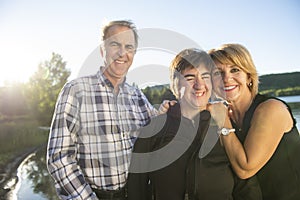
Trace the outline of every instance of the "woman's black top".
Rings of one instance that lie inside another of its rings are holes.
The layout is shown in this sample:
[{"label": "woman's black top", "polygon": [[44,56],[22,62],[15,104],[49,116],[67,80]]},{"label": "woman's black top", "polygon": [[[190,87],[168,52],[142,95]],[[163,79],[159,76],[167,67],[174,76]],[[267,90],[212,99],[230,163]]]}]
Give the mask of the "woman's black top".
[{"label": "woman's black top", "polygon": [[[292,129],[288,132],[284,134],[276,150],[273,155],[263,168],[257,173],[257,177],[260,184],[261,190],[263,195],[263,199],[270,200],[300,200],[300,138],[299,133],[296,126],[296,121],[293,116],[290,107],[286,103],[281,101],[286,105],[293,119],[293,125]],[[243,143],[249,130],[251,126],[251,121],[256,108],[263,102],[271,98],[275,99],[277,98],[272,97],[268,97],[263,95],[258,94],[255,98],[253,102],[248,110],[245,115],[242,128],[240,129],[233,123],[236,130],[236,134],[239,139]],[[265,113],[266,117],[269,113]],[[276,99],[280,101],[282,100],[278,99]],[[264,123],[263,121],[260,123]]]}]

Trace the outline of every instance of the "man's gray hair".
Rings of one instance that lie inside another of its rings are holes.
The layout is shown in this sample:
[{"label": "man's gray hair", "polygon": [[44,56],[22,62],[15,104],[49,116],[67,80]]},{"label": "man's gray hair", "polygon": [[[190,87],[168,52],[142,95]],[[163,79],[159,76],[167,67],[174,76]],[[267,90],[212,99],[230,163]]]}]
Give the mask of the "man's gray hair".
[{"label": "man's gray hair", "polygon": [[130,20],[117,20],[115,21],[111,21],[103,27],[102,32],[102,39],[104,42],[106,38],[107,40],[107,33],[109,29],[110,28],[114,26],[122,26],[127,27],[133,31],[136,45],[137,48],[138,44],[138,37],[136,25]]}]

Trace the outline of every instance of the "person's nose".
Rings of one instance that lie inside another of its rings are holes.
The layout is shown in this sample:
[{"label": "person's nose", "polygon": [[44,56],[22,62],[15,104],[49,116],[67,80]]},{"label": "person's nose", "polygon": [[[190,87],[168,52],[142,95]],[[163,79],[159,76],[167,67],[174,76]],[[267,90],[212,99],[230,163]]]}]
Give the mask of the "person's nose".
[{"label": "person's nose", "polygon": [[127,52],[125,46],[119,46],[118,53],[118,54],[120,57],[124,56]]},{"label": "person's nose", "polygon": [[205,84],[203,79],[202,78],[198,76],[195,80],[195,82],[193,88],[197,90],[202,89],[203,88]]},{"label": "person's nose", "polygon": [[223,82],[230,82],[228,81],[232,80],[232,75],[230,73],[224,72],[222,76]]}]

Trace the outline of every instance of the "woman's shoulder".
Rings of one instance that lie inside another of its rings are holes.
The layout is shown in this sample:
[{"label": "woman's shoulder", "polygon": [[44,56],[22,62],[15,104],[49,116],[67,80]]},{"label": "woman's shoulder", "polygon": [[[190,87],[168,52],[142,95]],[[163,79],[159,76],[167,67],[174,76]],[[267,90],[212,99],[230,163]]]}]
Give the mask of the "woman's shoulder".
[{"label": "woman's shoulder", "polygon": [[277,98],[273,97],[264,97],[264,101],[260,102],[255,110],[254,115],[261,115],[266,120],[270,119],[271,120],[275,123],[276,120],[279,119],[278,123],[281,124],[281,122],[287,125],[286,131],[290,129],[293,125],[293,117],[289,108],[287,104],[283,101]]},{"label": "woman's shoulder", "polygon": [[289,110],[288,107],[287,103],[275,97],[265,95],[257,94],[255,98],[254,99],[253,103],[256,107],[255,111],[256,110],[274,110],[274,109],[278,111],[278,110],[282,109],[287,110]]},{"label": "woman's shoulder", "polygon": [[255,105],[256,103],[257,107],[255,110],[264,111],[273,111],[277,112],[277,113],[281,111],[285,112],[289,112],[289,108],[286,102],[283,101],[275,97],[258,94],[255,98],[254,103]]}]

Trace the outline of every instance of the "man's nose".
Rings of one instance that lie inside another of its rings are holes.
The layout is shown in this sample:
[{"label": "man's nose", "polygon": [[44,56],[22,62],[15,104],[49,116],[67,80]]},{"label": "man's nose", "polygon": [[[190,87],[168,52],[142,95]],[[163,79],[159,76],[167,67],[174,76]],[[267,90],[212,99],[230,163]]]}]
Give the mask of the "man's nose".
[{"label": "man's nose", "polygon": [[118,53],[119,56],[124,56],[127,52],[125,47],[123,46],[119,46]]}]

